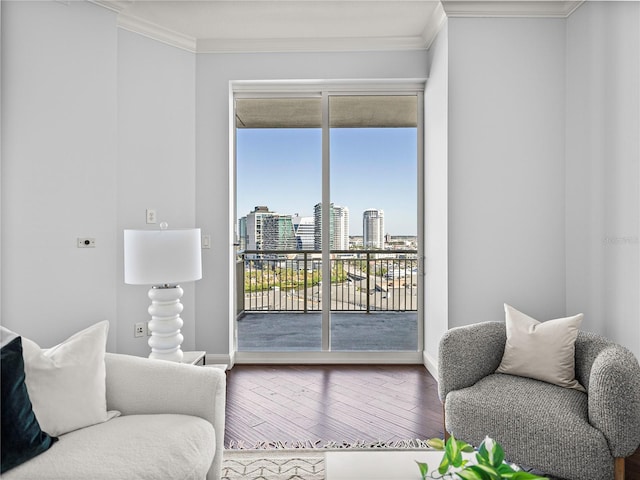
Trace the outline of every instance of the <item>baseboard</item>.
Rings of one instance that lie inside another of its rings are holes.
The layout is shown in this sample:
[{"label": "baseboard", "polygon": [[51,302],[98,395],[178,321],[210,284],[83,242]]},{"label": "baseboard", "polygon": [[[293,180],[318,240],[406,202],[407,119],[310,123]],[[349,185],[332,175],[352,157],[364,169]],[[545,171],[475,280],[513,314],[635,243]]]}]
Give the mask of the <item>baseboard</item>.
[{"label": "baseboard", "polygon": [[423,362],[425,367],[433,377],[437,380],[438,378],[438,367],[437,360],[435,359],[425,351],[423,351]]},{"label": "baseboard", "polygon": [[[320,363],[371,363],[376,355],[366,354],[355,355],[351,353],[343,355],[335,355],[331,358],[323,355],[308,355],[303,363],[311,364]],[[299,355],[293,354],[283,354],[271,355],[263,353],[256,354],[244,352],[239,356],[240,363],[254,363],[256,362],[268,364],[277,363],[300,363],[300,359]],[[230,370],[236,362],[236,351],[231,354],[206,354],[206,364],[226,364]],[[376,360],[391,364],[416,364],[416,359],[415,354],[398,354],[393,356],[381,356]],[[438,379],[438,374],[437,361],[424,350],[422,353],[422,362],[427,370],[434,378]]]},{"label": "baseboard", "polygon": [[234,360],[239,364],[304,364],[308,365],[315,364],[394,364],[409,364],[420,365],[422,360],[420,352],[330,352],[315,351],[311,352],[237,352],[236,356]]}]

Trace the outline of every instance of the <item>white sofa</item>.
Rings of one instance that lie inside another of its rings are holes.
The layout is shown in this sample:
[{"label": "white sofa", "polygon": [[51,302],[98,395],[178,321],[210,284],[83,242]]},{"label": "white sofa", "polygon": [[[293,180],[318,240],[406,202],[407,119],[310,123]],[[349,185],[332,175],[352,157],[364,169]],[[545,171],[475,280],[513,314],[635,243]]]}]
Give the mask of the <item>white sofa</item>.
[{"label": "white sofa", "polygon": [[181,364],[119,354],[107,353],[105,358],[107,410],[120,410],[121,415],[108,421],[60,435],[59,440],[48,450],[1,475],[4,480],[74,480],[216,480],[220,479],[224,436],[226,385],[225,373],[220,369]]}]

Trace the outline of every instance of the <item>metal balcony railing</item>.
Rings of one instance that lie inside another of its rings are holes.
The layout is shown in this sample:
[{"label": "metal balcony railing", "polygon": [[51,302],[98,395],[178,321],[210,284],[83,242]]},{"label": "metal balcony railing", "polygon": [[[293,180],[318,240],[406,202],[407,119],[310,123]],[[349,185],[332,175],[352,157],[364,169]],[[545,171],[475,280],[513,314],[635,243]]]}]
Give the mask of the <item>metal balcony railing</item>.
[{"label": "metal balcony railing", "polygon": [[[330,293],[331,311],[371,312],[376,311],[416,311],[418,288],[418,259],[416,250],[332,250],[330,254],[331,260],[331,286]],[[322,260],[320,251],[304,250],[249,250],[238,253],[238,266],[236,270],[239,313],[256,311],[291,312],[316,312],[322,310]]]}]

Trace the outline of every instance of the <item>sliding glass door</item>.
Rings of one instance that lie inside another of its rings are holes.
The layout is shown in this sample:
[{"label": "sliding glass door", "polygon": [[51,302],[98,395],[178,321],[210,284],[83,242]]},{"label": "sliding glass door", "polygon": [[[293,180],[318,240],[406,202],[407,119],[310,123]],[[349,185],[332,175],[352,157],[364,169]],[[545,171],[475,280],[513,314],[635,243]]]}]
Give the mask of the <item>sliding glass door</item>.
[{"label": "sliding glass door", "polygon": [[238,317],[236,322],[238,354],[254,360],[293,352],[300,358],[310,355],[317,359],[345,358],[364,353],[373,357],[377,353],[416,353],[422,350],[422,306],[420,261],[422,244],[421,206],[422,106],[422,85],[397,85],[360,90],[292,85],[264,86],[257,83],[255,91],[245,85],[234,92],[237,241],[235,282]]}]

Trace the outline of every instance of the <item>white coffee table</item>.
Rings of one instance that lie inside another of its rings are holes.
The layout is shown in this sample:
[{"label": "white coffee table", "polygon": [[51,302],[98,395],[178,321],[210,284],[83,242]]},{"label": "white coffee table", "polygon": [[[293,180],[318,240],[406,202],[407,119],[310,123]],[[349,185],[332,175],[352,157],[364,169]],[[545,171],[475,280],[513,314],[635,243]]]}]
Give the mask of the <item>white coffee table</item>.
[{"label": "white coffee table", "polygon": [[325,453],[325,471],[327,480],[421,480],[420,471],[415,461],[428,463],[429,467],[429,472],[437,470],[444,453],[440,451],[416,450],[380,450],[352,451],[346,450],[344,451],[330,451]]}]

